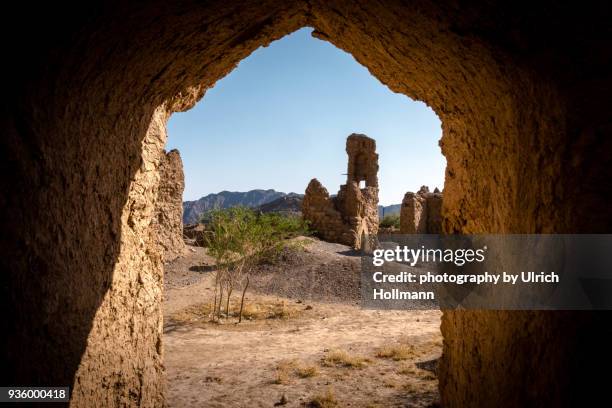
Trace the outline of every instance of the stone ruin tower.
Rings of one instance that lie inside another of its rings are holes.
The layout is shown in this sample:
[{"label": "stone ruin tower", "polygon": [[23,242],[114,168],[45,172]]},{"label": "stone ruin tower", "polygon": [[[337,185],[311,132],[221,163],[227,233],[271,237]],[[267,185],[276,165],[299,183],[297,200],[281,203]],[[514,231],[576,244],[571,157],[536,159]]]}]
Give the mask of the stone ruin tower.
[{"label": "stone ruin tower", "polygon": [[361,134],[352,134],[347,138],[346,149],[348,156],[347,184],[341,185],[337,197],[330,197],[328,192],[316,178],[311,180],[306,190],[302,206],[303,218],[311,222],[311,226],[325,241],[336,242],[351,246],[356,249],[368,249],[372,244],[378,232],[378,157],[375,140]]},{"label": "stone ruin tower", "polygon": [[442,193],[436,188],[432,194],[427,186],[423,186],[417,193],[407,192],[403,199],[400,212],[400,233],[405,234],[438,234],[442,233],[442,217],[441,213],[442,205]]}]

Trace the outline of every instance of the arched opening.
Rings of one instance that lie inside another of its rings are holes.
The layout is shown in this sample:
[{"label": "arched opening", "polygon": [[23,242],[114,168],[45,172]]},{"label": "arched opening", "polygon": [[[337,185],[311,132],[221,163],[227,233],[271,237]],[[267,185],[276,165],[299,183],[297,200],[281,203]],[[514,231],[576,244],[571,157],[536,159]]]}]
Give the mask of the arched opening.
[{"label": "arched opening", "polygon": [[[609,201],[609,102],[609,11],[604,4],[576,9],[553,5],[483,4],[471,7],[445,7],[436,2],[310,2],[200,2],[86,5],[69,13],[60,8],[23,8],[16,21],[38,26],[45,34],[8,49],[15,54],[3,117],[5,132],[1,160],[9,169],[3,179],[4,264],[5,331],[12,335],[4,341],[7,384],[71,384],[73,405],[161,405],[163,400],[161,322],[161,262],[150,228],[158,182],[157,165],[169,113],[189,108],[218,80],[255,49],[304,26],[316,27],[315,34],[350,53],[392,90],[426,102],[443,120],[442,148],[447,160],[444,211],[444,231],[462,233],[495,232],[609,232],[610,214],[601,204]],[[593,313],[444,311],[442,325],[444,348],[439,374],[442,404],[448,406],[522,406],[564,406],[588,396],[583,373],[610,360],[608,316]]]},{"label": "arched opening", "polygon": [[[282,250],[229,271],[220,266],[219,241],[203,242],[217,232],[213,220],[218,210],[235,219],[243,216],[244,212],[232,213],[232,207],[282,218],[287,222],[305,218],[306,188],[314,177],[333,193],[345,183],[360,182],[360,197],[374,191],[373,209],[397,215],[405,192],[433,180],[442,187],[445,164],[438,145],[442,128],[436,115],[423,104],[387,90],[349,55],[311,36],[312,28],[303,28],[255,51],[219,82],[189,111],[174,114],[168,122],[167,150],[181,151],[185,183],[184,222],[188,231],[202,231],[164,265],[164,361],[166,381],[166,403],[173,406],[218,404],[222,406],[267,405],[284,400],[306,404],[329,394],[341,406],[432,404],[438,400],[435,365],[441,353],[440,310],[364,310],[360,304],[360,253],[372,253],[371,238],[366,219],[354,226],[361,252],[337,239],[314,232],[331,226],[324,223],[307,231],[294,232],[281,242]],[[160,192],[167,190],[165,179],[176,175],[161,171]],[[367,207],[369,202],[346,203],[350,198],[339,200],[336,208],[342,211],[342,203]],[[289,195],[298,203],[286,208],[282,204]],[[171,222],[160,228],[164,234],[175,226]],[[158,196],[158,207],[167,208],[162,197]],[[349,136],[356,132],[370,136]],[[207,382],[205,390],[197,386]]]}]

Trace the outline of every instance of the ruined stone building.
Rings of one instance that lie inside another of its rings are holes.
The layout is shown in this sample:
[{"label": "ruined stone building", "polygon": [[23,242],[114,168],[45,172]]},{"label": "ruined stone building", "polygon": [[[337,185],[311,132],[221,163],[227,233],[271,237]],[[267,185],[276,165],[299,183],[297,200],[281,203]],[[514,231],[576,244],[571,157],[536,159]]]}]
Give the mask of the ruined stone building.
[{"label": "ruined stone building", "polygon": [[182,199],[184,188],[184,179],[183,166],[179,151],[176,149],[166,153],[162,152],[158,169],[160,178],[157,199],[155,209],[155,215],[152,220],[152,225],[154,230],[157,235],[157,240],[163,261],[166,262],[173,260],[183,253],[185,246],[183,239],[183,225],[182,218],[183,214]]},{"label": "ruined stone building", "polygon": [[347,138],[346,149],[348,156],[347,184],[341,185],[337,196],[331,198],[326,188],[315,178],[311,180],[306,190],[302,206],[303,217],[310,222],[312,227],[323,240],[345,244],[357,249],[362,249],[362,243],[367,242],[378,233],[378,157],[375,140],[361,134],[352,134]]},{"label": "ruined stone building", "polygon": [[442,232],[442,193],[436,188],[434,192],[430,192],[428,186],[422,186],[417,193],[407,192],[404,197],[402,202],[400,214],[400,233],[407,234],[438,234]]}]

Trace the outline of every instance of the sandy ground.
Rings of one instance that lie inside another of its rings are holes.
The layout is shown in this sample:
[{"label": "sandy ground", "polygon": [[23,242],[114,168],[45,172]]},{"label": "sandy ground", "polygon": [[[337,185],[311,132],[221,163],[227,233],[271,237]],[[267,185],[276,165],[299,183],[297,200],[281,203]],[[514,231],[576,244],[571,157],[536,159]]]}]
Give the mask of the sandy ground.
[{"label": "sandy ground", "polygon": [[239,324],[232,318],[213,324],[206,314],[213,295],[213,263],[202,248],[190,248],[186,255],[166,267],[164,347],[167,384],[167,405],[171,407],[274,407],[332,406],[345,407],[423,407],[435,405],[438,398],[434,363],[441,353],[440,311],[386,311],[364,310],[355,304],[358,296],[358,258],[345,246],[315,241],[303,250],[286,254],[278,265],[262,267],[253,279],[254,290],[247,295],[247,305],[265,310],[283,310],[271,318],[256,316]]}]

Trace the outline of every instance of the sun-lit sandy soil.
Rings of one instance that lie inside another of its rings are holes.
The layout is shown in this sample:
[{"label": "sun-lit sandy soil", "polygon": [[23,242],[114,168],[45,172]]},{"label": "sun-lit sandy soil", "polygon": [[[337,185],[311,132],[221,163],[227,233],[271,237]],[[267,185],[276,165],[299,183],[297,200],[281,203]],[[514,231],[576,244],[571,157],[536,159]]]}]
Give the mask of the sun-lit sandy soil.
[{"label": "sun-lit sandy soil", "polygon": [[[300,299],[299,292],[292,291],[290,283],[270,285],[277,280],[287,281],[286,275],[306,276],[311,288],[320,286],[312,283],[312,275],[343,274],[329,280],[346,279],[356,261],[346,247],[315,241],[298,258],[264,271],[254,281],[255,290],[247,295],[247,319],[238,325],[234,317],[218,323],[211,323],[208,314],[213,293],[211,267],[201,265],[212,262],[201,248],[190,249],[186,256],[166,267],[164,356],[167,385],[167,405],[171,407],[270,407],[274,406],[299,407],[308,406],[333,407],[424,407],[434,405],[438,399],[435,361],[441,354],[440,311],[387,311],[363,310],[354,302],[355,292],[343,299],[342,292],[328,291],[319,296],[310,292]],[[270,287],[286,297],[281,297],[270,293]],[[303,283],[296,278],[296,287],[304,287]]]}]

